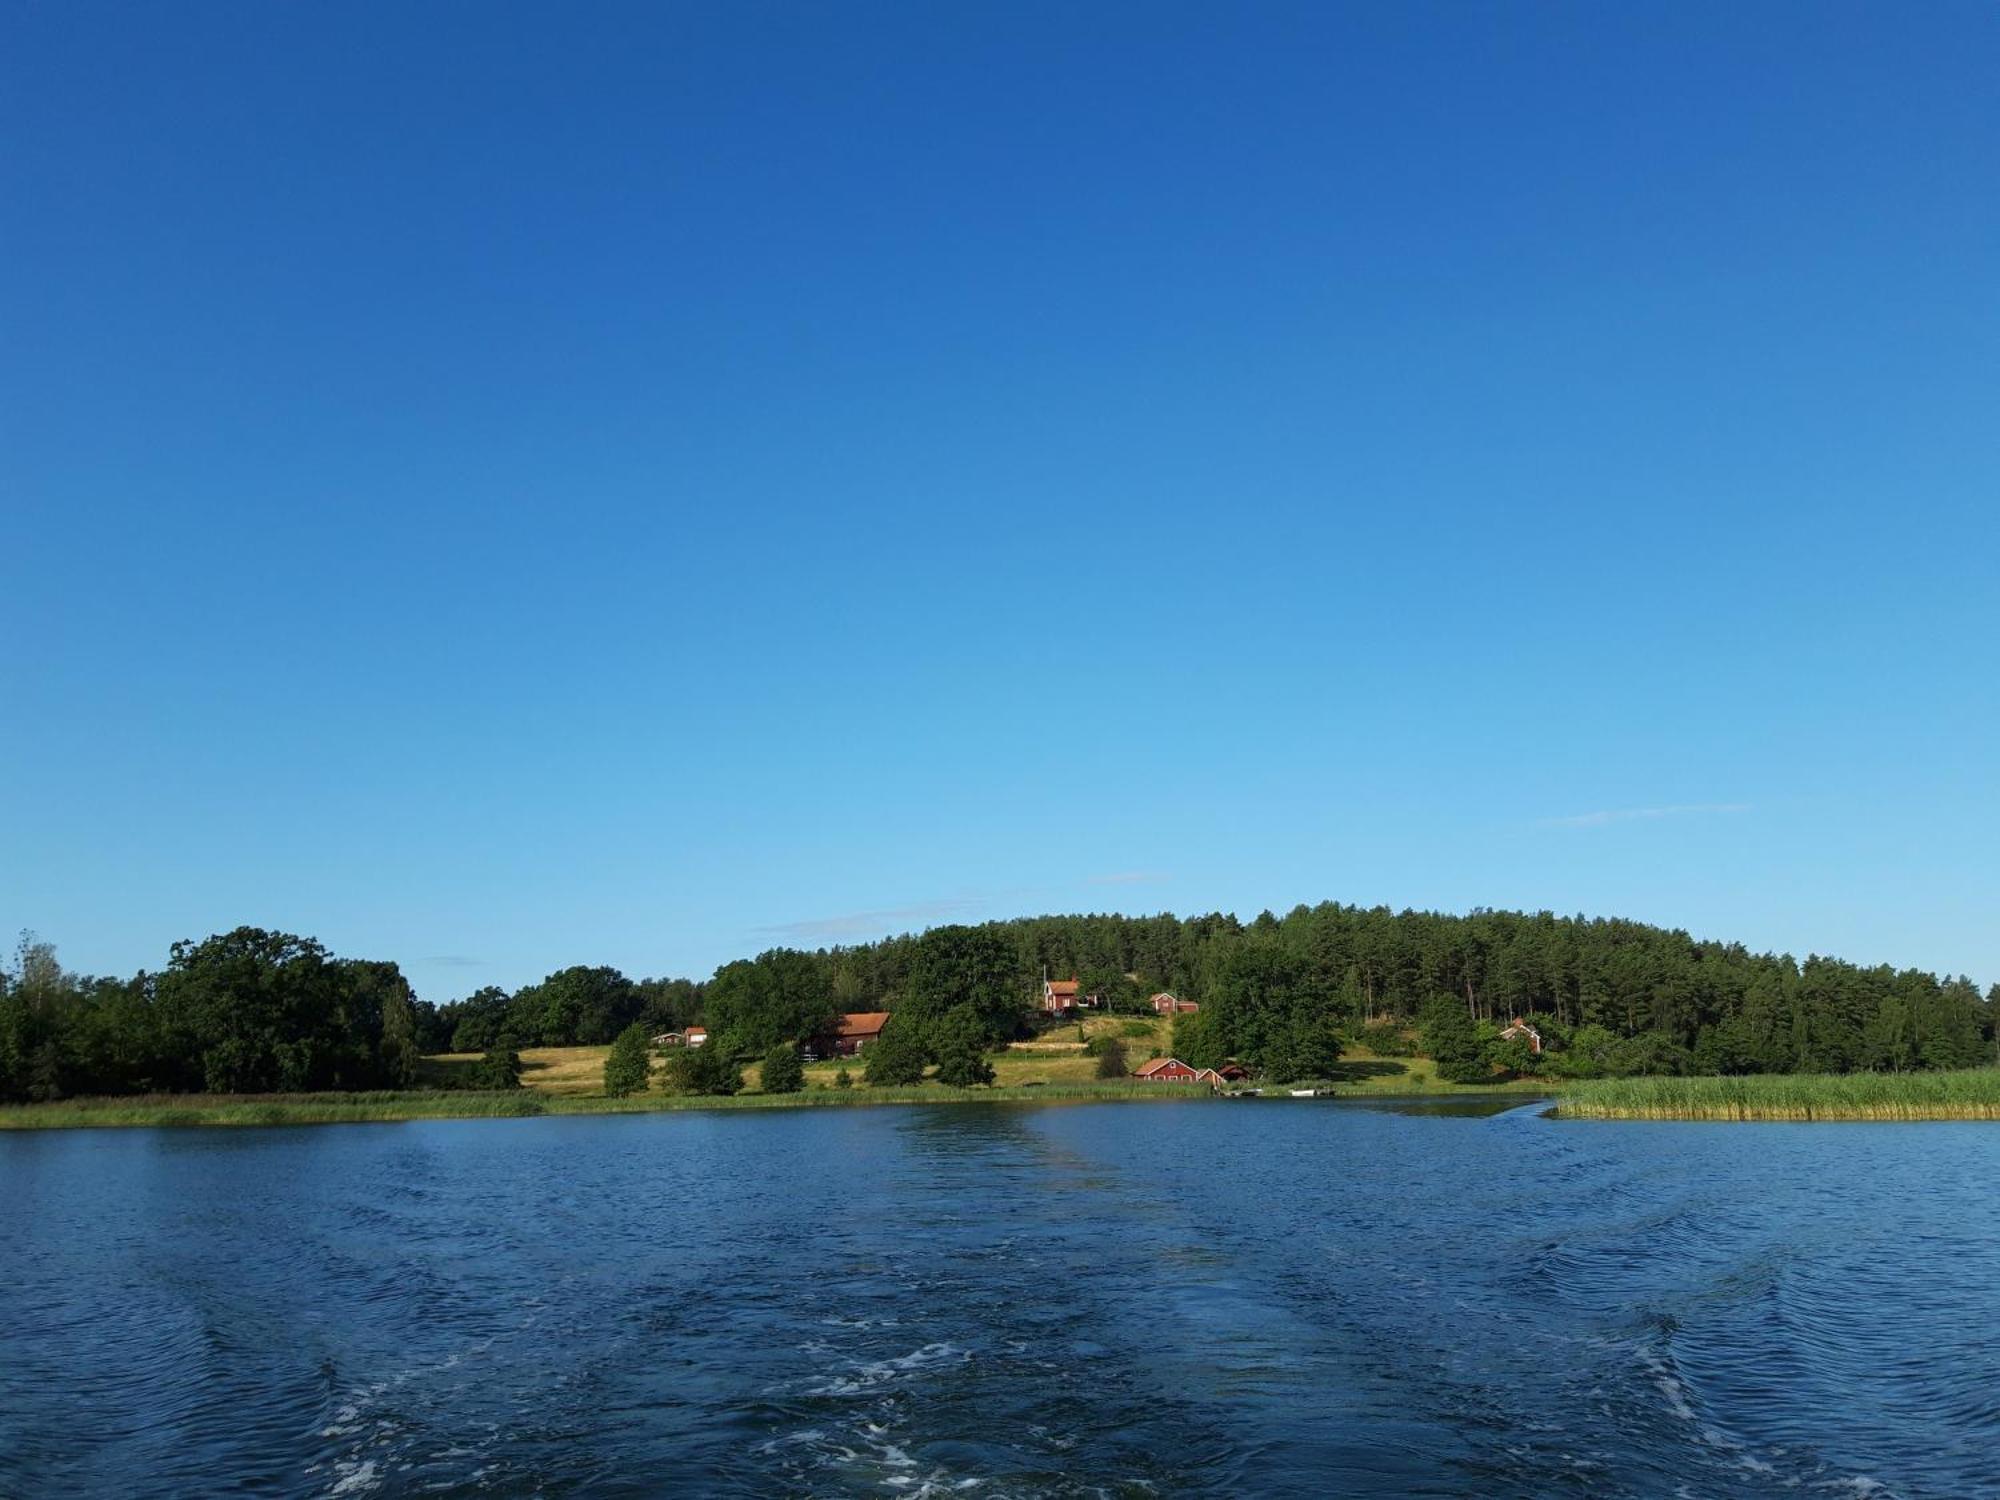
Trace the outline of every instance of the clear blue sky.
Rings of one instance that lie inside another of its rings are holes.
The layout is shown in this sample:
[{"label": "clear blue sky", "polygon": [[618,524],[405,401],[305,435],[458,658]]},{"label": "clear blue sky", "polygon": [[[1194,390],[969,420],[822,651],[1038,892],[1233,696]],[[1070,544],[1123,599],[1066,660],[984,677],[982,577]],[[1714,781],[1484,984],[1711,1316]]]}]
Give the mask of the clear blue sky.
[{"label": "clear blue sky", "polygon": [[1765,947],[2000,976],[2000,105],[2000,9],[1987,4],[1535,5],[26,5],[0,15],[0,927],[32,927],[91,972],[160,965],[172,940],[250,923],[315,934],[340,954],[397,958],[432,1000],[586,961],[691,976],[767,945],[867,938],[936,921],[1057,910],[1256,910],[1318,900],[1624,914]]}]

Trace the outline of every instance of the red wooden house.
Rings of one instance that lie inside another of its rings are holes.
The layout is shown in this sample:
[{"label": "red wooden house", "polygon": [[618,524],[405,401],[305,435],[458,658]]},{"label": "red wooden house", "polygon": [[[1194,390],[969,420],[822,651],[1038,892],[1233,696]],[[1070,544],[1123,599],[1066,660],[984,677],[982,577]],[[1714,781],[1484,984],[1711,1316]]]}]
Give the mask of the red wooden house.
[{"label": "red wooden house", "polygon": [[1199,1008],[1198,1002],[1180,999],[1170,993],[1162,992],[1151,997],[1151,1005],[1157,1014],[1166,1015],[1193,1013],[1198,1012]]},{"label": "red wooden house", "polygon": [[1134,1072],[1133,1076],[1141,1081],[1164,1083],[1195,1083],[1199,1076],[1197,1070],[1175,1058],[1156,1058],[1144,1064]]},{"label": "red wooden house", "polygon": [[878,1038],[889,1016],[888,1012],[845,1013],[837,1019],[832,1033],[815,1041],[814,1050],[819,1056],[854,1056],[859,1054],[867,1044]]}]

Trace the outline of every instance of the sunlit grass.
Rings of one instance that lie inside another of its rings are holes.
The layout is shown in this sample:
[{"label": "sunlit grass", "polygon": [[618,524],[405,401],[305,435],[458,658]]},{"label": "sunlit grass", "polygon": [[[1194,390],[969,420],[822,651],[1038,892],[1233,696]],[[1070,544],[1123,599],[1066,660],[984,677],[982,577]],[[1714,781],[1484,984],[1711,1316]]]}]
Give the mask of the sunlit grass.
[{"label": "sunlit grass", "polygon": [[1651,1077],[1569,1083],[1560,1089],[1557,1113],[1565,1118],[1744,1121],[2000,1120],[2000,1068],[1942,1072],[1713,1076],[1680,1078]]}]

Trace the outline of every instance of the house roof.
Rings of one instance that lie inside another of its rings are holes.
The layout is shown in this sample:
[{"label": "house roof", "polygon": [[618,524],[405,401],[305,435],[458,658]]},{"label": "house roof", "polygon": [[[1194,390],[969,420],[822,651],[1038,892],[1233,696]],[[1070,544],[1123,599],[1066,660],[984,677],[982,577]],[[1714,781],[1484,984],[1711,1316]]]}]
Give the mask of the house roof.
[{"label": "house roof", "polygon": [[1150,1003],[1156,1004],[1160,1002],[1171,1002],[1175,1001],[1177,997],[1168,992],[1159,992],[1152,995]]},{"label": "house roof", "polygon": [[686,1028],[686,1034],[690,1036],[697,1035],[707,1036],[708,1035],[706,1026],[695,1025]]},{"label": "house roof", "polygon": [[1057,995],[1075,996],[1079,989],[1079,981],[1075,979],[1066,980],[1048,981],[1047,986],[1049,991]]},{"label": "house roof", "polygon": [[838,1018],[834,1033],[837,1038],[867,1038],[879,1034],[889,1016],[890,1012],[845,1013]]},{"label": "house roof", "polygon": [[1134,1076],[1142,1078],[1149,1077],[1172,1068],[1187,1068],[1187,1065],[1174,1058],[1154,1058],[1135,1070]]}]

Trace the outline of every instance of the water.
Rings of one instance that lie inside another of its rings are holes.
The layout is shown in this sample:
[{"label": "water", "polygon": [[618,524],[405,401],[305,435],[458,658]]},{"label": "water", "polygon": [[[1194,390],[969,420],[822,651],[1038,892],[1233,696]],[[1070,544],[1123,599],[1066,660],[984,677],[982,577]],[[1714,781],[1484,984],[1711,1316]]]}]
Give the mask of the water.
[{"label": "water", "polygon": [[1281,1103],[847,1109],[248,1130],[67,1132],[0,1136],[0,1494],[135,1495],[1395,1494],[1509,1496],[1966,1495],[1999,1493],[2000,1129],[1990,1125],[1788,1126],[1560,1123],[1521,1109],[1481,1119],[1289,1100]]}]

